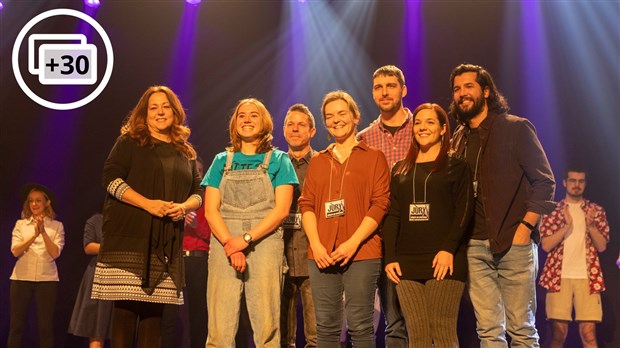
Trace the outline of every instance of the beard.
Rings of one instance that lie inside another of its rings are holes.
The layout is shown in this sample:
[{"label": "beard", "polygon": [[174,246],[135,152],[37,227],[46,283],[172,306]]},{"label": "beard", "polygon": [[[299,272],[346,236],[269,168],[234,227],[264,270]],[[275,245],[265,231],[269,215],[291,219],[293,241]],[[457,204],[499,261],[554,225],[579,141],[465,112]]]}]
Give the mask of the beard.
[{"label": "beard", "polygon": [[395,113],[400,109],[402,105],[402,101],[400,99],[398,102],[394,102],[391,104],[387,106],[379,105],[379,109],[383,112],[390,114],[394,114]]},{"label": "beard", "polygon": [[567,196],[574,200],[581,200],[583,197],[583,190],[567,190]]},{"label": "beard", "polygon": [[[477,115],[481,113],[484,107],[486,101],[482,95],[479,97],[474,99],[470,98],[460,98],[458,102],[455,102],[457,119],[463,122],[467,122]],[[473,105],[467,110],[463,109],[460,103],[465,99],[473,100]]]}]

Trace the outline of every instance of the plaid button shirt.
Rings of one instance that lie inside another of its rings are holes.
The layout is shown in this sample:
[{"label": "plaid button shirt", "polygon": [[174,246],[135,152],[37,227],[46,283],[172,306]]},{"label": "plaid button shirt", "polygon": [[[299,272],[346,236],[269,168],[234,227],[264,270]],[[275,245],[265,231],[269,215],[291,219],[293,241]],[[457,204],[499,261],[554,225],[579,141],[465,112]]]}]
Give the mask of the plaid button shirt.
[{"label": "plaid button shirt", "polygon": [[357,134],[357,139],[365,141],[369,145],[383,152],[388,162],[389,167],[392,168],[394,164],[405,157],[409,149],[413,135],[413,116],[409,108],[404,108],[407,116],[404,122],[393,135],[384,127],[380,116],[367,127]]}]

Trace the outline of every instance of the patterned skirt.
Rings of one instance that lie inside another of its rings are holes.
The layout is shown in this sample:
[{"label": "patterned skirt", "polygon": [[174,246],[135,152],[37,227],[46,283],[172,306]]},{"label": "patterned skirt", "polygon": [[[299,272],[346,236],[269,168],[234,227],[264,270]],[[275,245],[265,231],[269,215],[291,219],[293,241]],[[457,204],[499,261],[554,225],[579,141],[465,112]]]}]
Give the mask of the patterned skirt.
[{"label": "patterned skirt", "polygon": [[[111,259],[116,259],[115,266],[101,262],[97,262],[94,277],[91,298],[102,300],[126,300],[181,305],[184,303],[182,291],[177,297],[177,289],[172,279],[168,273],[164,271],[152,270],[151,274],[161,274],[161,278],[155,287],[154,292],[150,295],[146,293],[142,287],[142,280],[138,275],[142,270],[142,258],[138,255],[129,255],[126,253],[118,253],[118,255],[108,255]],[[156,267],[157,262],[151,262],[151,267]]]}]

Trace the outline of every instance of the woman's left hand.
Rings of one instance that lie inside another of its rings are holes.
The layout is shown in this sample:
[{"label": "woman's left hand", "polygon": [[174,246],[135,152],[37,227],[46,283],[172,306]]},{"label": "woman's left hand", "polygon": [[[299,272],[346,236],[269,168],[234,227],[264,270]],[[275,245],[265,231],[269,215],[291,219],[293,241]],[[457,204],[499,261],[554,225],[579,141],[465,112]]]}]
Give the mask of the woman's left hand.
[{"label": "woman's left hand", "polygon": [[334,262],[339,263],[341,267],[347,264],[351,259],[357,250],[360,245],[349,239],[343,243],[338,246],[330,255]]},{"label": "woman's left hand", "polygon": [[432,267],[434,268],[433,277],[439,280],[443,280],[448,272],[448,270],[450,275],[454,274],[453,273],[453,256],[451,253],[444,251],[439,251],[434,258],[432,262]]},{"label": "woman's left hand", "polygon": [[174,221],[179,221],[185,218],[186,210],[183,204],[179,203],[173,203],[170,208],[165,211],[165,215],[169,217]]},{"label": "woman's left hand", "polygon": [[224,249],[226,253],[226,256],[229,257],[233,254],[237,252],[245,250],[249,245],[241,236],[236,236],[238,237],[232,237],[228,239],[224,245]]}]

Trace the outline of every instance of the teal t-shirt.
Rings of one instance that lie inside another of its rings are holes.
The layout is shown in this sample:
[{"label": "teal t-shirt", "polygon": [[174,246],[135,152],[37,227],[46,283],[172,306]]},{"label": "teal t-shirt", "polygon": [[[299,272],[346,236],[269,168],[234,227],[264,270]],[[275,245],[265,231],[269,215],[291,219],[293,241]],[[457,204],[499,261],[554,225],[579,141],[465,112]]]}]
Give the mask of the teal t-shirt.
[{"label": "teal t-shirt", "polygon": [[[274,188],[278,186],[287,184],[298,185],[298,180],[292,164],[286,152],[275,149],[273,149],[269,163],[268,172],[272,184]],[[219,188],[220,183],[222,178],[226,161],[227,152],[225,151],[216,155],[204,178],[203,179],[201,185]],[[231,170],[255,169],[261,165],[265,158],[265,153],[250,155],[246,155],[240,152],[234,152]]]}]

